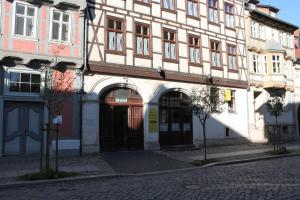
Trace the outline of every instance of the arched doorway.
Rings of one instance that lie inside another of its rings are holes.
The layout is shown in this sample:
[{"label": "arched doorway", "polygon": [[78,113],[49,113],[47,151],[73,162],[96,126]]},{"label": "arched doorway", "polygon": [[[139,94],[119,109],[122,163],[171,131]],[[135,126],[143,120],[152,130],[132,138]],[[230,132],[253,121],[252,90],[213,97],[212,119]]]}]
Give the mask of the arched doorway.
[{"label": "arched doorway", "polygon": [[114,88],[107,91],[101,96],[100,117],[100,151],[125,150],[130,150],[143,149],[144,145],[143,122],[143,101],[140,95],[135,91],[131,89],[125,88]]},{"label": "arched doorway", "polygon": [[161,146],[182,145],[188,145],[193,144],[192,123],[192,111],[189,105],[189,99],[187,95],[181,92],[172,91],[165,94],[160,98],[159,103],[159,122],[160,120],[159,141]]}]

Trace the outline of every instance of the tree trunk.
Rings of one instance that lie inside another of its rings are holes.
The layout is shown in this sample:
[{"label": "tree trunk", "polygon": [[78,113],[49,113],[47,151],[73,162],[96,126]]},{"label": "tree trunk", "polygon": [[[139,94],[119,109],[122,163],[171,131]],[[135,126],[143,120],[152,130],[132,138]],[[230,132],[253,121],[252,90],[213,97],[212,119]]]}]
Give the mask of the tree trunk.
[{"label": "tree trunk", "polygon": [[203,135],[204,149],[204,161],[208,160],[207,159],[207,154],[206,149],[207,151],[206,142],[206,125],[205,127],[206,123],[203,123],[202,125],[203,131]]}]

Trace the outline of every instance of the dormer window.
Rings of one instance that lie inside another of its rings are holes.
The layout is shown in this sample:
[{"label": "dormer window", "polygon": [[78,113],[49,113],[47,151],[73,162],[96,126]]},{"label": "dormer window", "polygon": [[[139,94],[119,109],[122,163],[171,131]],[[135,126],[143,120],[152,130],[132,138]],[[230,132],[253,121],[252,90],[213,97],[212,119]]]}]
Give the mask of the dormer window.
[{"label": "dormer window", "polygon": [[252,9],[256,9],[256,5],[255,4],[249,3],[249,7]]},{"label": "dormer window", "polygon": [[270,15],[275,18],[277,17],[277,14],[274,12],[270,11]]}]

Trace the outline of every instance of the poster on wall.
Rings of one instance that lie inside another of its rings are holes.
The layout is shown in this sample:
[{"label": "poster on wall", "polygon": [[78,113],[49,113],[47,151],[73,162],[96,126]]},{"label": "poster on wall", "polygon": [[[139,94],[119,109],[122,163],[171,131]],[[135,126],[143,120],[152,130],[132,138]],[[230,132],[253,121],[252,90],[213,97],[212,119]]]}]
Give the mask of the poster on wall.
[{"label": "poster on wall", "polygon": [[149,111],[149,132],[152,133],[157,133],[158,131],[158,114],[156,109],[155,108],[151,108]]}]

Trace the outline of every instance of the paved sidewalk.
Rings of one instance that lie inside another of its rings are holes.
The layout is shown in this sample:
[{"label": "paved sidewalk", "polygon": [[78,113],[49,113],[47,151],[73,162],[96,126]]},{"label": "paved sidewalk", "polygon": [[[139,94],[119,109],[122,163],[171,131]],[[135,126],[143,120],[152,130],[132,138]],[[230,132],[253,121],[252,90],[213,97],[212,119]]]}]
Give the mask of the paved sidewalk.
[{"label": "paved sidewalk", "polygon": [[[273,146],[270,144],[244,144],[240,145],[231,145],[227,146],[209,147],[207,149],[207,159],[214,159],[218,161],[240,160],[241,159],[252,159],[262,157],[270,156],[272,155],[266,152],[273,150]],[[190,163],[195,160],[203,160],[204,156],[203,155],[203,149],[197,149],[199,150],[183,151],[169,151],[163,150],[156,152],[175,159]],[[292,143],[282,144],[292,153],[300,153],[300,142],[294,142]]]},{"label": "paved sidewalk", "polygon": [[[168,151],[164,150],[156,151],[115,152],[81,156],[75,156],[61,157],[59,163],[59,170],[77,172],[82,176],[95,175],[119,175],[123,173],[135,174],[136,173],[145,173],[188,168],[193,167],[190,163],[194,160],[199,160],[203,159],[203,149],[196,149],[198,150],[184,151]],[[252,144],[245,144],[243,145],[236,145],[212,147],[208,147],[207,152],[207,158],[222,162],[223,161],[239,161],[247,159],[257,159],[272,156],[266,152],[273,149],[272,145]],[[6,157],[4,158],[0,158],[0,185],[17,182],[16,181],[17,176],[29,173],[38,172],[39,170],[39,157]],[[295,143],[283,144],[292,153],[300,153],[300,142]]]}]

